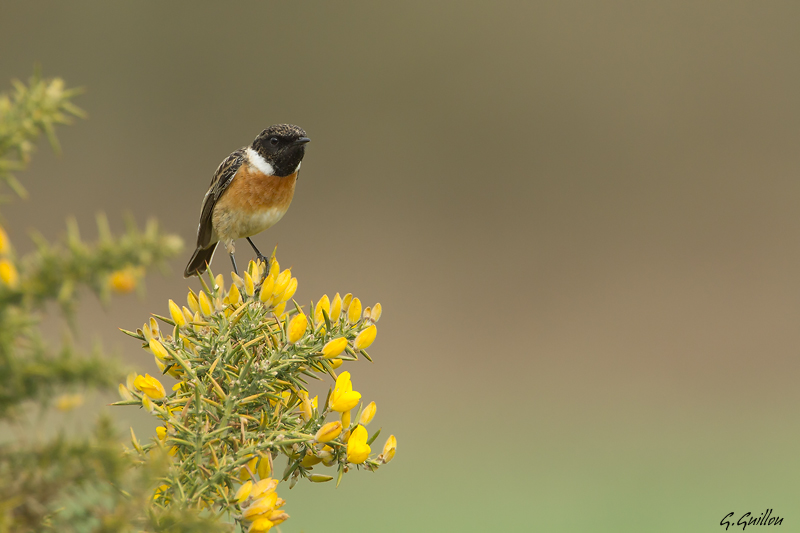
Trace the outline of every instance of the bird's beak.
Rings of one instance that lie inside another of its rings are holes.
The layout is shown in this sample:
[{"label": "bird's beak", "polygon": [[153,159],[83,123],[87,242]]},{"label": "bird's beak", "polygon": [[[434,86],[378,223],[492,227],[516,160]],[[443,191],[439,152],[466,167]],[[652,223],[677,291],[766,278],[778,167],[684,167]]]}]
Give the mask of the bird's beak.
[{"label": "bird's beak", "polygon": [[302,137],[292,142],[292,146],[300,146],[310,142],[310,139],[306,137]]}]

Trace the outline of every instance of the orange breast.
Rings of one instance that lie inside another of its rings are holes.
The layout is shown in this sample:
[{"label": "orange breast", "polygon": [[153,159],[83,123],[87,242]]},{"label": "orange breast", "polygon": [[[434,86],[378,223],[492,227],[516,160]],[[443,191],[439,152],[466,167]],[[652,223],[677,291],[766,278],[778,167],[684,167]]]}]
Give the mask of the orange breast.
[{"label": "orange breast", "polygon": [[216,239],[224,241],[252,236],[274,225],[287,212],[294,194],[297,172],[285,177],[267,176],[245,163],[240,167],[231,183],[216,203],[212,216],[212,224]]}]

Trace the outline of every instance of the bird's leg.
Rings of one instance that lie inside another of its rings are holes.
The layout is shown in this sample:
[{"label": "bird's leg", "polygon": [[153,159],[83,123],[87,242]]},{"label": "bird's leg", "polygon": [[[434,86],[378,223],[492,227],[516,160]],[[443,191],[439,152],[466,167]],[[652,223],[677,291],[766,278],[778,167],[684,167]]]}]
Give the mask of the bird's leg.
[{"label": "bird's leg", "polygon": [[237,276],[238,276],[238,270],[235,259],[235,246],[234,241],[231,240],[227,245],[227,249],[232,263],[233,269]]},{"label": "bird's leg", "polygon": [[255,252],[258,260],[262,261],[265,265],[267,267],[269,266],[267,258],[261,254],[261,253],[250,238],[251,237],[247,237],[246,239],[249,243]]}]

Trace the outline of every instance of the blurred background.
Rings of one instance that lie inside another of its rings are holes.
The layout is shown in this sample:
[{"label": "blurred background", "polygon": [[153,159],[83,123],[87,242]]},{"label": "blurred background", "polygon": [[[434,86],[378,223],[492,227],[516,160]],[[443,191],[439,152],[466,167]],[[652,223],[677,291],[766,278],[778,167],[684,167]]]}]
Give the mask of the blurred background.
[{"label": "blurred background", "polygon": [[[76,102],[90,117],[58,132],[64,149],[59,158],[43,142],[29,170],[19,175],[31,197],[2,207],[8,231],[21,253],[33,248],[25,234],[35,227],[51,240],[63,235],[65,217],[76,214],[86,237],[94,237],[94,213],[105,210],[118,229],[127,210],[141,223],[151,215],[186,240],[186,251],[165,275],[148,277],[146,297],[116,297],[106,310],[89,295],[81,307],[79,344],[89,346],[98,339],[138,372],[157,372],[152,358],[116,328],[133,329],[199,284],[180,275],[193,246],[202,197],[219,162],[270,124],[287,121],[303,126],[311,138],[292,208],[278,225],[253,239],[264,252],[278,244],[278,257],[299,279],[298,302],[352,291],[368,305],[381,301],[384,311],[372,357],[351,368],[356,389],[379,406],[374,424],[399,437],[397,458],[379,472],[347,475],[340,486],[301,484],[285,495],[291,516],[282,531],[715,531],[727,512],[784,515],[784,530],[799,530],[800,430],[800,247],[800,61],[799,3],[790,1],[555,2],[203,2],[53,3],[5,0],[0,7],[0,87],[7,90],[13,77],[27,79],[34,66],[87,90]],[[121,429],[132,424],[142,439],[156,424],[135,408],[112,409]],[[98,396],[92,409],[59,422],[74,425],[114,399]],[[66,328],[54,311],[48,331],[57,340]],[[228,258],[219,254],[213,268],[229,272]],[[249,246],[239,243],[240,265],[250,258]]]}]

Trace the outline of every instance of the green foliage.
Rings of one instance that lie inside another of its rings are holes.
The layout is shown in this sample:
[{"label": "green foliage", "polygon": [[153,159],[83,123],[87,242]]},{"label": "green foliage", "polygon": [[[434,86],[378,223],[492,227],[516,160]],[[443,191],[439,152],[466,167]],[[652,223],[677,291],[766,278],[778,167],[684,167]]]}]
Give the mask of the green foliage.
[{"label": "green foliage", "polygon": [[4,181],[21,197],[27,197],[27,191],[10,172],[24,169],[30,160],[36,138],[43,133],[47,136],[54,150],[60,151],[60,147],[53,127],[58,124],[69,124],[71,116],[82,117],[86,114],[71,102],[72,98],[82,91],[78,89],[65,89],[65,83],[59,78],[44,80],[37,71],[27,85],[17,80],[13,80],[14,90],[13,94],[0,94],[0,180]]}]

